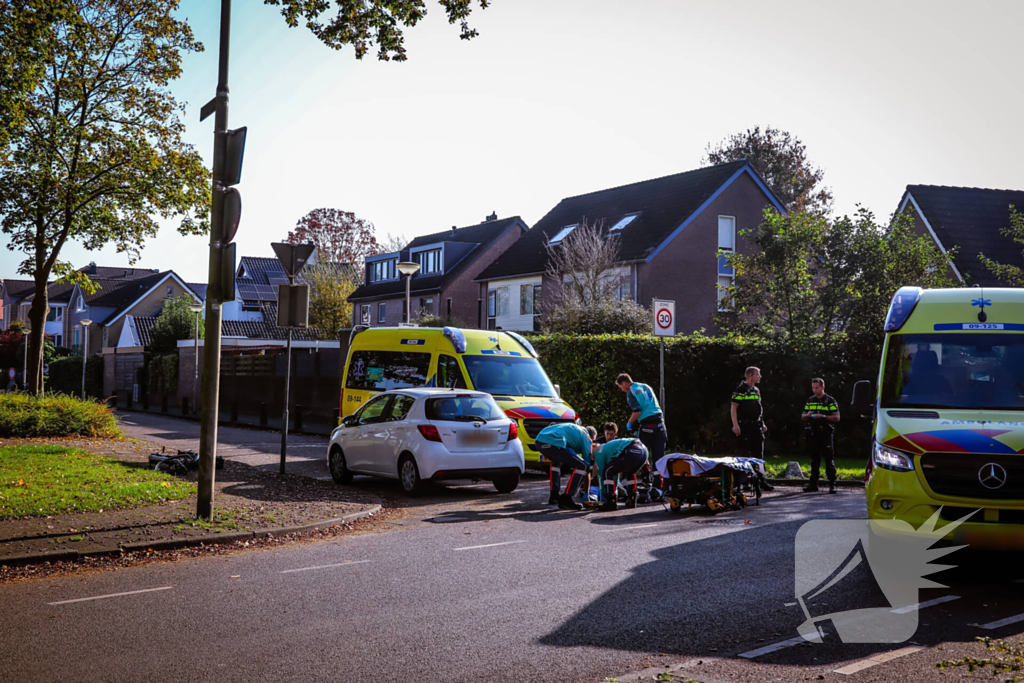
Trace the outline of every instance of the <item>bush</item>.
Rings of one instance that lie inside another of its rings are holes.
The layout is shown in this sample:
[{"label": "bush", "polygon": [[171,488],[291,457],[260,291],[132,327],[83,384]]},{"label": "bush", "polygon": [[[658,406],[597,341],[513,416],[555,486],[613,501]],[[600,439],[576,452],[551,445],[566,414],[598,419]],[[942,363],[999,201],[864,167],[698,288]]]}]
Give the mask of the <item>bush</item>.
[{"label": "bush", "polygon": [[439,328],[450,327],[461,328],[466,326],[458,318],[454,317],[431,315],[421,315],[414,320],[416,324],[421,327]]},{"label": "bush", "polygon": [[122,436],[110,407],[102,403],[89,400],[84,401],[65,394],[48,394],[41,398],[22,393],[0,394],[0,437],[9,438],[57,437],[80,436],[111,438]]},{"label": "bush", "polygon": [[[49,363],[49,373],[45,382],[46,391],[52,393],[61,393],[76,396],[81,396],[82,378],[82,356],[76,355],[56,359]],[[103,378],[104,362],[102,356],[91,356],[86,363],[86,395],[95,398],[103,398]]]},{"label": "bush", "polygon": [[146,393],[156,394],[161,393],[172,395],[177,392],[178,376],[178,365],[179,357],[178,353],[167,353],[169,354],[155,355],[151,356],[146,367],[145,388]]},{"label": "bush", "polygon": [[[735,450],[729,414],[731,392],[743,378],[745,367],[756,364],[764,375],[760,385],[768,428],[766,453],[798,454],[804,430],[800,417],[806,398],[811,395],[810,378],[820,376],[826,380],[826,390],[843,406],[848,406],[854,380],[876,377],[879,357],[873,347],[863,348],[848,340],[827,350],[815,345],[800,350],[774,341],[737,337],[694,336],[665,338],[666,415],[671,449],[709,454],[729,454]],[[607,335],[585,336],[546,335],[530,338],[550,379],[561,386],[562,396],[579,412],[585,424],[597,425],[610,420],[623,427],[630,414],[624,395],[613,381],[621,371],[659,391],[659,339],[648,335]],[[836,455],[865,458],[870,444],[870,421],[858,419],[847,411],[837,429]]]},{"label": "bush", "polygon": [[596,302],[582,303],[564,303],[547,312],[542,321],[542,328],[546,334],[585,335],[608,334],[630,334],[641,335],[650,330],[652,326],[651,312],[640,305],[630,300],[606,300]]}]

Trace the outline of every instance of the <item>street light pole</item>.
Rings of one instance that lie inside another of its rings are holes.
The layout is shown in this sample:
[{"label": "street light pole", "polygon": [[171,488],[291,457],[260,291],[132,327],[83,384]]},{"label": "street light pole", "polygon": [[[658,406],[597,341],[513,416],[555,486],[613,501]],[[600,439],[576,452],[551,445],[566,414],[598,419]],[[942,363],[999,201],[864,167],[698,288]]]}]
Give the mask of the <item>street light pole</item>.
[{"label": "street light pole", "polygon": [[420,268],[420,264],[413,262],[401,262],[397,264],[398,270],[407,277],[406,298],[406,323],[411,324],[411,278]]},{"label": "street light pole", "polygon": [[79,321],[83,328],[83,354],[82,377],[82,382],[81,397],[83,401],[86,399],[86,372],[88,353],[88,329],[92,322],[90,319],[83,319]]},{"label": "street light pole", "polygon": [[192,398],[193,404],[191,413],[198,412],[199,401],[198,392],[198,349],[199,325],[200,315],[203,309],[202,304],[193,304],[189,307],[195,314],[194,345],[194,376]]}]

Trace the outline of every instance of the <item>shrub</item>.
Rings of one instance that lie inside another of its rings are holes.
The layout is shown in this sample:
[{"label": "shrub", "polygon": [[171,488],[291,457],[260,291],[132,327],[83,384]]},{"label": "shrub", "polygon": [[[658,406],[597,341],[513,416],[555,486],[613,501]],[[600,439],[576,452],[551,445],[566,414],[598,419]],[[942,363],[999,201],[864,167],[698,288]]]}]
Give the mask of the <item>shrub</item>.
[{"label": "shrub", "polygon": [[418,326],[434,328],[453,327],[460,328],[465,327],[464,323],[454,316],[450,317],[434,315],[421,315],[414,320]]},{"label": "shrub", "polygon": [[146,369],[146,393],[156,393],[175,394],[177,390],[178,378],[178,365],[179,357],[177,353],[170,353],[159,355],[152,355],[149,359]]},{"label": "shrub", "polygon": [[122,436],[110,407],[102,403],[89,400],[84,401],[65,394],[46,394],[42,398],[20,393],[0,394],[0,437],[11,437],[20,438],[81,436],[110,438]]},{"label": "shrub", "polygon": [[584,335],[607,334],[632,334],[641,335],[653,328],[650,311],[635,302],[627,300],[604,300],[595,302],[581,303],[564,302],[550,310],[543,319],[542,326],[545,333],[549,334]]},{"label": "shrub", "polygon": [[[47,392],[56,393],[62,393],[74,396],[80,396],[82,383],[82,356],[78,355],[55,359],[49,363],[49,373],[46,379],[45,386]],[[86,363],[86,395],[96,398],[103,398],[103,372],[104,362],[102,356],[91,356]]]}]

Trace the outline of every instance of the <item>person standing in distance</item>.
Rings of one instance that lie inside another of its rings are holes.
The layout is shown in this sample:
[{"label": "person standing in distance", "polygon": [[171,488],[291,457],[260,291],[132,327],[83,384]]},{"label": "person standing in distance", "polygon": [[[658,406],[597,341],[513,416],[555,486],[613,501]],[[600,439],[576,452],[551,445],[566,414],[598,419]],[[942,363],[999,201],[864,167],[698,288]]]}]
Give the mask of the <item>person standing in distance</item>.
[{"label": "person standing in distance", "polygon": [[821,462],[824,460],[826,472],[829,482],[829,493],[836,493],[836,470],[834,462],[834,447],[833,440],[834,424],[841,420],[837,402],[833,397],[825,393],[825,384],[823,378],[813,378],[812,383],[812,395],[805,404],[802,420],[809,423],[808,427],[811,452],[811,475],[809,483],[803,490],[808,493],[818,491],[817,483],[820,477]]},{"label": "person standing in distance", "polygon": [[648,466],[642,469],[642,485],[638,497],[639,502],[656,502],[662,498],[663,486],[660,475],[655,474],[657,487],[653,487],[652,476],[655,463],[664,456],[667,440],[667,432],[663,417],[663,412],[650,386],[642,383],[634,382],[628,374],[622,373],[616,379],[616,383],[620,389],[626,393],[627,402],[632,412],[626,427],[627,433],[637,427],[639,431],[639,439],[648,451]]},{"label": "person standing in distance", "polygon": [[[767,428],[763,421],[763,411],[760,392],[756,385],[761,379],[760,369],[752,365],[745,370],[745,379],[733,390],[730,409],[733,433],[737,438],[737,456],[763,459],[764,437]],[[765,479],[763,475],[758,476],[760,487],[770,491],[774,489]]]},{"label": "person standing in distance", "polygon": [[[542,456],[552,463],[552,496],[556,495],[562,474],[568,474],[569,478],[564,493],[558,496],[557,503],[559,509],[574,510],[581,510],[582,506],[574,501],[574,496],[578,491],[591,462],[593,438],[586,428],[571,423],[555,423],[543,428],[536,438],[536,446]],[[559,478],[555,479],[556,467]]]}]

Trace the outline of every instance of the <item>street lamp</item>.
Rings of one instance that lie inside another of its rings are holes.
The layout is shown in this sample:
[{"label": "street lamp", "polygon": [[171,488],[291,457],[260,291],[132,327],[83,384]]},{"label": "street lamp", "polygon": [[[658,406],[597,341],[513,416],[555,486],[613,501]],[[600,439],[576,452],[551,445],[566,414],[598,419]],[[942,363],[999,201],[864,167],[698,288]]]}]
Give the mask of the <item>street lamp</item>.
[{"label": "street lamp", "polygon": [[83,328],[83,356],[82,379],[82,400],[84,401],[86,397],[86,365],[88,354],[88,327],[94,322],[89,319],[83,319],[79,321]]},{"label": "street lamp", "polygon": [[190,309],[195,315],[194,359],[193,403],[192,412],[196,412],[198,408],[198,345],[199,317],[204,308],[201,303],[190,304]]},{"label": "street lamp", "polygon": [[420,264],[413,262],[398,262],[397,267],[402,274],[407,276],[406,299],[406,322],[411,324],[411,278],[420,268]]}]

